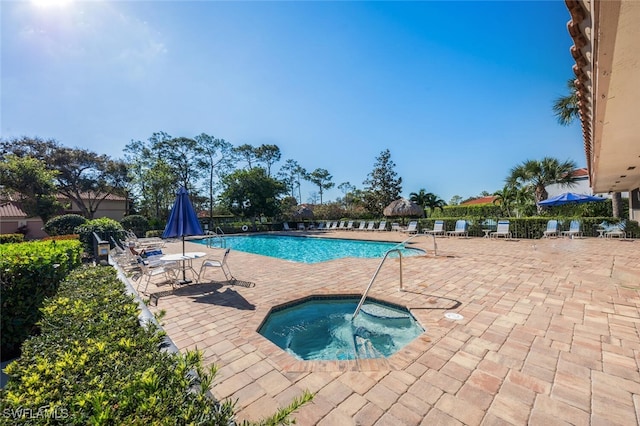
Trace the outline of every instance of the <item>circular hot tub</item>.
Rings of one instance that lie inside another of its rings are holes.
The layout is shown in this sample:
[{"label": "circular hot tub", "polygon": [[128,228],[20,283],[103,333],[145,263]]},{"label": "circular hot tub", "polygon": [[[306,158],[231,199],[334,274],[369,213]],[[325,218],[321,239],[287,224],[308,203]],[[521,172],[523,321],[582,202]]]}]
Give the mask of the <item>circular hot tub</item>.
[{"label": "circular hot tub", "polygon": [[259,329],[259,333],[287,352],[301,360],[344,360],[370,358],[381,358],[391,356],[425,331],[406,308],[373,299],[367,298],[356,318],[352,318],[359,301],[359,297],[351,296],[313,296],[273,308]]}]

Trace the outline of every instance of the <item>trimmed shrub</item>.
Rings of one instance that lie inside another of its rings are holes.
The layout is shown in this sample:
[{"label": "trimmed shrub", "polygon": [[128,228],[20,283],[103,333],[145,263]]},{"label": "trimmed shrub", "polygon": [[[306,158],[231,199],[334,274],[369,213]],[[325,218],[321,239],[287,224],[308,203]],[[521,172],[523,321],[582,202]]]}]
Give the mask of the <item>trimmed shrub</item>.
[{"label": "trimmed shrub", "polygon": [[2,302],[0,325],[2,332],[0,339],[3,360],[16,356],[19,352],[21,343],[31,334],[37,331],[36,324],[40,317],[39,309],[42,305],[44,299],[55,294],[59,284],[68,274],[73,269],[80,265],[80,241],[37,241],[18,244],[7,244],[0,246],[0,270],[2,274],[1,286]]},{"label": "trimmed shrub", "polygon": [[[170,353],[161,350],[164,335],[152,324],[141,327],[138,321],[138,306],[131,296],[125,294],[123,285],[112,268],[85,268],[77,269],[61,286],[57,296],[43,307],[42,334],[25,343],[22,357],[7,367],[6,371],[10,378],[2,395],[2,413],[16,414],[12,420],[5,415],[5,420],[28,421],[24,416],[41,411],[53,423],[76,425],[97,424],[138,425],[166,425],[187,424],[236,425],[234,403],[229,401],[215,402],[208,392],[216,372],[213,366],[206,370],[202,367],[200,352]],[[312,397],[306,391],[302,397],[261,424],[289,424],[288,415]]]},{"label": "trimmed shrub", "polygon": [[83,247],[86,253],[93,253],[93,248],[94,240],[93,233],[95,232],[98,236],[104,240],[109,241],[109,237],[113,236],[116,241],[124,230],[119,222],[106,217],[91,220],[82,225],[78,226],[75,230],[75,234],[79,234],[80,241],[83,243]]},{"label": "trimmed shrub", "polygon": [[23,242],[24,240],[24,234],[18,233],[14,233],[16,234],[0,234],[0,244],[19,243]]},{"label": "trimmed shrub", "polygon": [[124,217],[120,222],[123,228],[128,230],[132,230],[138,237],[143,237],[150,228],[149,221],[144,216],[140,215],[130,215]]},{"label": "trimmed shrub", "polygon": [[57,216],[47,221],[44,227],[45,232],[51,236],[73,234],[76,227],[84,224],[88,221],[85,217],[75,214],[68,214]]},{"label": "trimmed shrub", "polygon": [[145,233],[145,237],[150,238],[155,238],[153,237],[161,238],[164,231],[165,230],[150,230]]}]

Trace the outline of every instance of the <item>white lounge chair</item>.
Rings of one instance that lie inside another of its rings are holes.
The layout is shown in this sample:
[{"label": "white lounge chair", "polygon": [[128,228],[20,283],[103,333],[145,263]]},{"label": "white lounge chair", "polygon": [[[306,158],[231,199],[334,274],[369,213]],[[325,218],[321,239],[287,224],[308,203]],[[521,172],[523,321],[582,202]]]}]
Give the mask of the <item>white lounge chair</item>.
[{"label": "white lounge chair", "polygon": [[378,228],[375,229],[375,231],[386,231],[386,221],[381,221],[379,224]]},{"label": "white lounge chair", "polygon": [[582,231],[580,230],[581,226],[581,222],[578,220],[573,220],[570,222],[570,226],[568,231],[564,231],[561,233],[563,237],[568,237],[573,238],[577,236],[577,237],[581,237],[582,235]]},{"label": "white lounge chair", "polygon": [[510,239],[512,238],[512,234],[509,229],[511,223],[507,220],[500,220],[502,221],[498,221],[496,231],[492,232],[491,231],[490,237],[494,238],[503,237],[506,239]]},{"label": "white lounge chair", "polygon": [[558,236],[558,221],[556,220],[549,220],[547,223],[547,227],[545,231],[543,233],[543,238],[549,238],[552,236]]},{"label": "white lounge chair", "polygon": [[466,220],[457,220],[453,231],[447,231],[447,233],[446,233],[448,237],[455,236],[461,236],[468,237],[467,222]]},{"label": "white lounge chair", "polygon": [[406,229],[401,229],[401,232],[405,232],[411,234],[417,233],[418,231],[418,222],[416,221],[410,221]]},{"label": "white lounge chair", "polygon": [[285,231],[289,231],[291,230],[288,224],[288,222],[284,222],[283,225],[283,230]]},{"label": "white lounge chair", "polygon": [[345,221],[340,221],[340,223],[337,229],[340,230],[345,230],[346,228],[346,226]]},{"label": "white lounge chair", "polygon": [[347,225],[345,229],[348,230],[352,230],[354,229],[353,224],[354,226],[354,222],[352,221],[348,221]]},{"label": "white lounge chair", "polygon": [[604,234],[605,239],[606,238],[612,238],[617,237],[622,239],[626,239],[625,224],[625,222],[620,222],[619,224],[611,225],[607,228]]},{"label": "white lounge chair", "polygon": [[391,224],[391,230],[394,231],[400,232],[402,229],[399,223],[395,222]]},{"label": "white lounge chair", "polygon": [[365,221],[360,221],[359,225],[360,226],[356,229],[362,231],[366,230],[367,222]]},{"label": "white lounge chair", "polygon": [[297,228],[298,230],[302,230],[302,231],[306,230],[304,223],[298,223]]},{"label": "white lounge chair", "polygon": [[431,230],[425,230],[424,232],[425,234],[436,235],[445,235],[445,225],[443,220],[436,220],[434,223],[433,229]]},{"label": "white lounge chair", "polygon": [[368,231],[374,231],[375,223],[374,221],[370,221],[368,224],[367,228],[365,229]]}]

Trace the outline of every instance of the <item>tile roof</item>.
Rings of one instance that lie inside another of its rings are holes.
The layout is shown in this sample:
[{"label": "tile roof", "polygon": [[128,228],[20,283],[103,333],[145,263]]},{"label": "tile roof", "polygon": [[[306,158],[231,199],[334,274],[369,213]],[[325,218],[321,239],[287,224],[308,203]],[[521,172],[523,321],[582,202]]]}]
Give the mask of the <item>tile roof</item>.
[{"label": "tile roof", "polygon": [[493,203],[496,198],[496,196],[485,196],[483,197],[477,198],[473,200],[470,200],[460,204],[462,206],[471,205],[484,204]]},{"label": "tile roof", "polygon": [[27,214],[21,209],[17,203],[11,202],[2,202],[0,205],[0,217],[22,217],[26,218]]}]

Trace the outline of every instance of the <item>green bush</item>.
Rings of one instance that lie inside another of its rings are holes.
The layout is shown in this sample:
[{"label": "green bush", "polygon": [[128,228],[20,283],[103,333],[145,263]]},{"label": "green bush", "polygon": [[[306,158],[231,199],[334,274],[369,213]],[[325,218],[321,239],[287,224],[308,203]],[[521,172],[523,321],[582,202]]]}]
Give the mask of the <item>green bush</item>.
[{"label": "green bush", "polygon": [[80,264],[80,241],[67,240],[65,241],[37,241],[18,244],[7,244],[0,246],[0,270],[2,274],[1,286],[2,304],[0,324],[2,332],[0,339],[2,359],[10,359],[18,354],[22,342],[37,329],[36,324],[40,316],[38,309],[42,306],[43,300],[54,295],[60,282],[66,277],[69,272]]},{"label": "green bush", "polygon": [[143,237],[150,228],[149,221],[144,216],[140,215],[130,215],[124,217],[120,222],[123,228],[128,230],[132,230],[138,237]]},{"label": "green bush", "polygon": [[44,227],[45,232],[51,236],[73,234],[76,227],[84,224],[88,221],[85,217],[75,214],[68,214],[57,216],[47,221]]},{"label": "green bush", "polygon": [[164,231],[162,230],[150,230],[145,233],[145,237],[149,238],[158,237],[156,238],[161,238]]},{"label": "green bush", "polygon": [[[30,422],[37,423],[143,425],[205,424],[210,425],[235,425],[234,403],[213,401],[208,391],[216,372],[215,367],[205,370],[201,363],[201,354],[197,352],[171,353],[161,350],[165,337],[152,323],[142,328],[138,321],[138,306],[131,296],[124,293],[124,284],[117,278],[113,268],[78,268],[60,287],[57,297],[43,306],[42,333],[24,344],[22,357],[7,367],[6,371],[10,378],[2,395],[2,413],[37,413],[43,410],[43,417],[48,415],[50,419]],[[287,416],[312,397],[305,392],[301,398],[263,424],[288,424]],[[21,418],[4,415],[0,420],[10,425],[19,420],[29,423],[29,419]]]},{"label": "green bush", "polygon": [[18,233],[14,234],[0,234],[0,244],[19,243],[24,241],[24,234]]},{"label": "green bush", "polygon": [[79,236],[80,240],[83,244],[83,247],[86,253],[93,253],[94,236],[93,235],[94,231],[102,240],[109,241],[109,237],[113,236],[116,240],[121,237],[121,234],[124,230],[120,223],[110,218],[99,218],[88,221],[84,224],[77,227],[75,231]]}]

